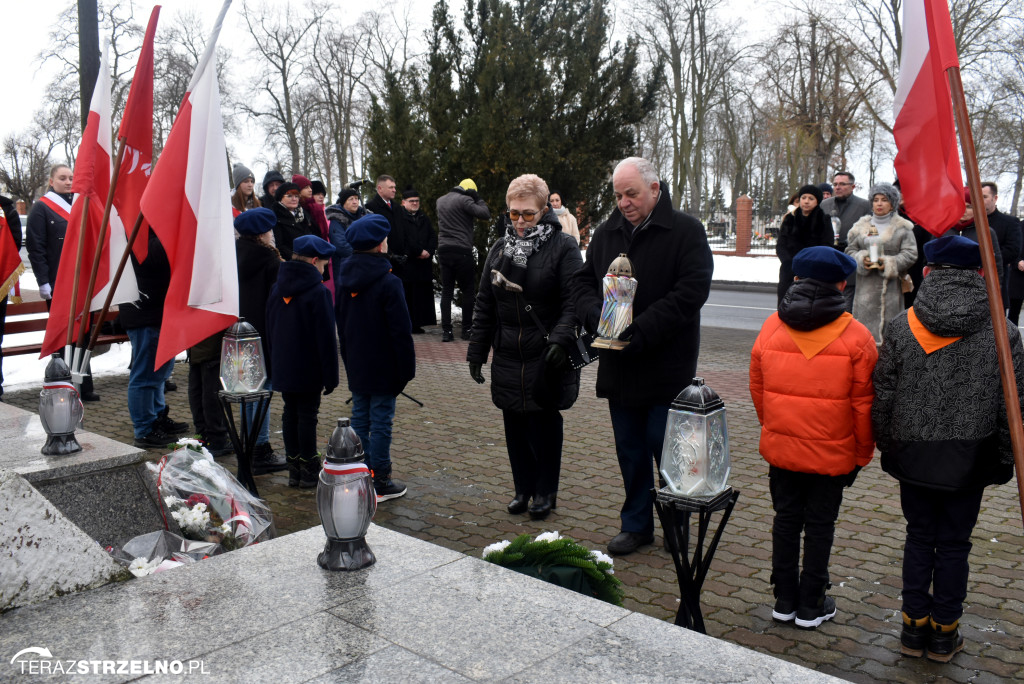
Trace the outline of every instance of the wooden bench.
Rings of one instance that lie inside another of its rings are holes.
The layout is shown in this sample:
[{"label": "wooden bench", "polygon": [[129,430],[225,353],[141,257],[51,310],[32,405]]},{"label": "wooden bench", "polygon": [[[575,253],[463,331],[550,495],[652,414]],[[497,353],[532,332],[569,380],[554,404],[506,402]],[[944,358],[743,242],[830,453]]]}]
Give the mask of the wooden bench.
[{"label": "wooden bench", "polygon": [[[45,331],[49,313],[45,301],[37,301],[18,304],[8,303],[5,326],[5,337],[13,334]],[[29,354],[39,355],[42,346],[41,341],[39,343],[16,346],[2,347],[2,357]],[[97,337],[97,346],[130,341],[126,334],[101,334]],[[110,310],[104,318],[104,322],[116,319],[118,315],[118,310]]]}]

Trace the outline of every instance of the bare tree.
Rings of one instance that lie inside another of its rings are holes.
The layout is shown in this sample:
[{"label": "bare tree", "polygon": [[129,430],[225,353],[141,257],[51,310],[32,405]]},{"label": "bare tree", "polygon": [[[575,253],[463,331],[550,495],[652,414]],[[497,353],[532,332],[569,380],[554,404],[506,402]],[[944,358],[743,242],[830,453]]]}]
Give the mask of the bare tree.
[{"label": "bare tree", "polygon": [[[307,71],[304,61],[307,38],[320,21],[319,13],[315,7],[309,15],[301,16],[288,3],[282,8],[246,4],[243,13],[249,32],[256,44],[262,70],[262,77],[258,89],[268,100],[242,103],[243,110],[260,121],[270,135],[283,137],[291,160],[291,170],[296,173],[300,169],[301,139],[301,124],[306,112],[300,106],[296,93],[300,88]],[[303,103],[308,103],[310,98],[303,98]]]},{"label": "bare tree", "polygon": [[37,131],[31,129],[22,133],[9,135],[3,141],[0,151],[0,182],[14,198],[23,200],[27,207],[38,196],[46,185],[51,163],[50,154],[53,148]]}]

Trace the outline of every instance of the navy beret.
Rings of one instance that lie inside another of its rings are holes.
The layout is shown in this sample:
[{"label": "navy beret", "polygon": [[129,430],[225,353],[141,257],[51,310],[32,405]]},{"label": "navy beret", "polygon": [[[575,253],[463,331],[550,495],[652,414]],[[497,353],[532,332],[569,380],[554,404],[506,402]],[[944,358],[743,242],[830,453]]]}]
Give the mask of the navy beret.
[{"label": "navy beret", "polygon": [[311,257],[326,258],[331,256],[336,252],[335,248],[332,244],[318,236],[310,235],[305,235],[295,238],[293,244],[293,254],[306,257]]},{"label": "navy beret", "polygon": [[931,265],[967,269],[980,269],[982,265],[979,244],[959,235],[947,235],[940,238],[931,240],[925,243],[924,250],[927,264]]},{"label": "navy beret", "polygon": [[831,247],[825,246],[814,246],[803,249],[794,256],[792,264],[793,274],[800,278],[809,278],[828,283],[837,283],[844,280],[856,270],[856,261],[849,256]]},{"label": "navy beret", "polygon": [[381,214],[369,214],[352,222],[347,229],[345,235],[346,239],[355,251],[368,251],[384,241],[390,233],[391,227],[389,221]]},{"label": "navy beret", "polygon": [[246,211],[238,215],[234,220],[234,228],[242,235],[251,235],[256,236],[270,231],[276,225],[276,216],[272,210],[265,208],[255,208]]}]

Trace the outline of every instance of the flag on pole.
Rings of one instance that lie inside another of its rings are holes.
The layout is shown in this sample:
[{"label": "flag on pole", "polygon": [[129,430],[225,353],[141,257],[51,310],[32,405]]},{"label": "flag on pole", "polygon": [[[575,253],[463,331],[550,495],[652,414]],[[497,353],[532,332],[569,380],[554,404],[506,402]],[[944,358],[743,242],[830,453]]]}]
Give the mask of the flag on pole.
[{"label": "flag on pole", "polygon": [[965,209],[961,166],[957,143],[952,104],[946,69],[959,66],[949,11],[945,0],[905,0],[903,12],[903,42],[897,90],[894,101],[894,119],[893,133],[898,151],[894,164],[908,216],[932,234],[939,236],[960,219]]},{"label": "flag on pole", "polygon": [[[111,218],[112,241],[116,242],[124,234],[122,244],[126,244],[127,238],[140,211],[140,201],[150,176],[152,165],[154,62],[154,41],[160,8],[158,4],[152,10],[122,118],[118,135],[125,146],[118,183],[113,202],[118,211],[118,222]],[[148,223],[144,220],[132,249],[138,261],[144,261],[148,252]],[[115,249],[116,254],[123,254],[123,247],[119,251]]]},{"label": "flag on pole", "polygon": [[[96,250],[106,200],[109,192],[111,177],[111,83],[107,45],[103,46],[100,70],[94,90],[86,125],[77,154],[72,190],[75,194],[70,213],[63,249],[64,258],[60,262],[40,357],[46,357],[65,346],[69,316],[73,305],[75,313],[74,340],[80,344],[86,341],[77,339],[81,316],[102,307],[116,264],[126,245],[122,229],[120,237],[120,251],[111,259],[110,232],[103,248],[95,285],[95,294],[91,302],[85,302],[89,272],[80,272],[74,256],[78,253],[78,242],[83,241],[83,254],[92,255]],[[133,272],[118,284],[114,301],[118,303],[132,301],[139,297]],[[83,205],[86,195],[89,199],[84,233],[82,229]],[[72,302],[72,292],[76,279],[79,283],[76,302]],[[111,209],[111,220],[117,212]]]},{"label": "flag on pole", "polygon": [[0,300],[6,299],[8,295],[15,287],[20,276],[25,270],[19,251],[19,247],[15,242],[14,237],[3,213],[0,211]]},{"label": "flag on pole", "polygon": [[155,363],[158,368],[184,350],[231,325],[238,316],[238,285],[228,178],[227,160],[215,59],[217,37],[231,0],[226,0],[210,37],[141,202],[141,207],[167,254],[171,269],[170,284],[164,304],[163,316]]}]

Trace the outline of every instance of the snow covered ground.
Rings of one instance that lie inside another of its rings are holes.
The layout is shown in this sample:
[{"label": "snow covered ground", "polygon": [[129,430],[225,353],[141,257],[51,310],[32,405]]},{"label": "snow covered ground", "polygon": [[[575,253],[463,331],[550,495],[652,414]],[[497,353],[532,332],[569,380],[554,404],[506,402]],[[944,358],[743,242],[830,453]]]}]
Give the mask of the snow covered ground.
[{"label": "snow covered ground", "polygon": [[[743,257],[716,255],[714,257],[714,281],[761,283],[777,283],[779,263],[777,257]],[[14,356],[3,359],[4,391],[12,391],[40,386],[48,359],[38,359],[30,355]],[[95,377],[127,374],[132,351],[128,342],[110,346],[109,351],[92,358],[92,369]],[[14,346],[42,341],[43,332],[5,336],[4,346]],[[25,299],[39,299],[30,270],[21,279]],[[458,322],[461,314],[456,300],[453,304],[453,318]],[[183,362],[186,358],[184,352],[178,356],[178,363]],[[188,370],[178,375],[183,381]],[[440,321],[439,298],[436,312]]]}]

